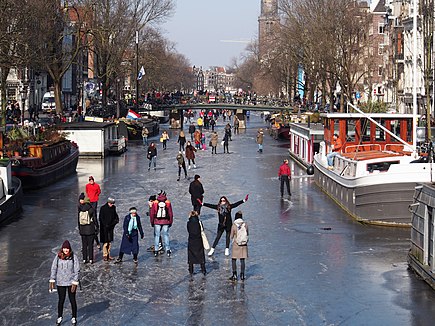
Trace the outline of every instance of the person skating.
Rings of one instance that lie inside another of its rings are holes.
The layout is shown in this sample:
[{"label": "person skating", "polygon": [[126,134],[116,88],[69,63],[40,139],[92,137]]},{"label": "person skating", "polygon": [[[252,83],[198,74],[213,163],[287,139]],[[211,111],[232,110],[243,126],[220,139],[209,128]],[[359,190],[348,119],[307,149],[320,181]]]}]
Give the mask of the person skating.
[{"label": "person skating", "polygon": [[236,202],[231,204],[225,196],[221,196],[218,204],[212,204],[203,202],[199,200],[198,201],[202,207],[203,206],[217,210],[218,216],[218,223],[217,234],[212,246],[208,254],[210,256],[212,256],[219,241],[223,233],[226,232],[226,241],[225,254],[227,257],[230,253],[229,249],[230,243],[230,234],[232,226],[232,221],[231,212],[233,208],[235,208],[249,200],[248,199],[249,195],[246,195],[245,199]]},{"label": "person skating", "polygon": [[264,135],[263,130],[264,129],[260,128],[257,133],[256,140],[256,141],[258,145],[258,152],[262,153],[263,151],[263,147]]},{"label": "person skating", "polygon": [[200,180],[200,176],[195,174],[194,179],[190,184],[189,187],[189,192],[191,196],[191,201],[193,208],[193,210],[200,214],[201,208],[201,203],[203,199],[204,189],[202,184]]},{"label": "person skating", "polygon": [[103,261],[109,261],[115,259],[110,256],[111,244],[114,238],[114,228],[119,222],[119,218],[117,212],[116,213],[115,198],[109,197],[106,203],[100,209],[99,217],[100,227],[100,239],[103,244]]},{"label": "person skating", "polygon": [[129,208],[129,214],[125,216],[123,224],[123,234],[120,248],[118,257],[115,263],[117,264],[121,263],[123,258],[124,254],[133,254],[133,262],[138,265],[139,241],[139,233],[142,240],[144,238],[144,234],[142,226],[140,217],[137,213],[137,209],[134,207]]},{"label": "person skating", "polygon": [[291,196],[290,185],[291,176],[291,172],[290,168],[288,164],[288,160],[284,159],[282,164],[279,169],[278,176],[280,180],[280,189],[281,197],[283,197],[284,193],[284,184],[286,185],[287,191],[289,196]]},{"label": "person skating", "polygon": [[179,136],[177,141],[179,144],[179,151],[185,152],[185,149],[186,139],[184,131],[182,131],[184,130],[180,131]]},{"label": "person skating", "polygon": [[210,141],[212,149],[212,154],[217,154],[217,147],[219,139],[218,133],[215,131],[214,131],[211,136],[211,140]]},{"label": "person skating", "polygon": [[191,143],[189,140],[186,145],[186,158],[188,161],[188,168],[190,171],[191,167],[191,161],[192,163],[194,168],[196,168],[195,159],[195,153],[197,150]]},{"label": "person skating", "polygon": [[93,264],[94,258],[93,245],[96,234],[96,232],[99,228],[97,218],[95,217],[95,213],[94,209],[87,198],[86,199],[84,193],[81,193],[79,197],[78,210],[78,225],[79,231],[82,241],[82,247],[83,261],[85,264],[89,263]]},{"label": "person skating", "polygon": [[194,139],[194,135],[196,128],[194,124],[193,123],[192,121],[189,127],[189,133],[191,137],[191,140],[193,143]]},{"label": "person skating", "polygon": [[[150,222],[152,227],[154,227],[154,244],[155,248],[158,248],[159,244],[160,235],[162,235],[164,247],[169,258],[172,254],[170,247],[169,233],[169,229],[172,225],[173,221],[173,214],[171,202],[168,200],[165,192],[161,192],[157,197],[157,200],[153,202],[150,212]],[[158,255],[158,251],[154,251],[154,256],[157,257]]]},{"label": "person skating", "polygon": [[149,132],[147,128],[145,127],[143,127],[142,132],[143,145],[146,146],[148,146],[148,138]]},{"label": "person skating", "polygon": [[154,170],[156,170],[157,150],[157,149],[153,141],[150,145],[148,148],[147,153],[147,159],[149,160],[149,164],[148,171],[150,170],[152,163],[154,167]]},{"label": "person skating", "polygon": [[167,131],[165,131],[167,130],[163,131],[161,138],[162,140],[163,150],[166,150],[167,148],[167,141],[169,140],[169,136]]},{"label": "person skating", "polygon": [[198,214],[196,211],[191,211],[189,215],[189,219],[187,223],[188,239],[188,269],[191,279],[193,275],[194,264],[199,264],[201,268],[201,272],[206,276],[205,260],[205,256],[203,243],[201,233],[201,226]]},{"label": "person skating", "polygon": [[226,131],[223,138],[223,145],[224,153],[229,153],[229,135]]},{"label": "person skating", "polygon": [[[89,181],[85,188],[86,195],[89,199],[90,203],[94,210],[95,218],[97,218],[97,214],[98,206],[99,195],[101,194],[101,189],[99,185],[94,181],[94,177],[90,175],[88,179]],[[101,250],[101,247],[100,242],[98,238],[98,230],[95,230],[95,237],[94,239],[96,243],[98,249]]]},{"label": "person skating", "polygon": [[[157,196],[161,194],[163,193],[163,190],[160,190],[159,194],[158,192],[158,195],[151,195],[148,200],[148,206],[149,210],[146,214],[149,218],[151,211],[151,209],[153,205],[153,203],[157,201]],[[163,246],[162,236],[160,234],[159,245],[157,250],[160,254],[164,253]],[[155,250],[154,239],[154,235],[152,240],[153,244],[149,247],[148,246],[147,251],[152,252],[156,251]],[[152,226],[153,227],[153,231],[154,231],[154,227]]]},{"label": "person skating", "polygon": [[77,314],[76,291],[79,284],[79,278],[80,266],[78,257],[73,252],[69,241],[65,239],[60,250],[56,255],[52,263],[49,284],[49,292],[53,292],[56,285],[58,296],[58,316],[56,321],[56,325],[61,325],[63,318],[63,310],[67,291],[71,306],[72,314],[71,322],[73,326],[77,325]]},{"label": "person skating", "polygon": [[185,161],[183,154],[180,150],[176,157],[178,165],[178,177],[177,181],[181,180],[180,179],[181,171],[181,169],[183,169],[185,176],[186,179],[187,177],[187,173]]},{"label": "person skating", "polygon": [[238,211],[235,215],[235,219],[231,229],[230,237],[233,241],[232,248],[232,275],[229,280],[236,281],[237,279],[237,259],[240,259],[241,270],[240,271],[240,280],[245,280],[245,261],[248,257],[248,248],[247,241],[249,233],[248,227],[247,223],[243,219],[242,211]]}]

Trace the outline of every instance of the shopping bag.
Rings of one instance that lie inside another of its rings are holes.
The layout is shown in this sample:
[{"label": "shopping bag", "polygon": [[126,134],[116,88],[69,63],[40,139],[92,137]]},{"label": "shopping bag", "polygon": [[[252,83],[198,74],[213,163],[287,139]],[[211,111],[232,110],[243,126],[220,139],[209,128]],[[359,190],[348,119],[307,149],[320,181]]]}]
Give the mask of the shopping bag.
[{"label": "shopping bag", "polygon": [[201,231],[201,235],[203,243],[203,246],[205,250],[209,250],[210,249],[210,245],[208,241],[207,237],[203,228],[203,226],[202,222],[198,222],[200,223]]}]

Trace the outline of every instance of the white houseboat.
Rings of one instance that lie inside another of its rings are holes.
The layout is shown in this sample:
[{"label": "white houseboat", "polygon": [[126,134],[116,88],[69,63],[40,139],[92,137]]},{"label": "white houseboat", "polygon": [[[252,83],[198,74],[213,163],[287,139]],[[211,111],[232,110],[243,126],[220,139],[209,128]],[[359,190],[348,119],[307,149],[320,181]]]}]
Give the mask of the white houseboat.
[{"label": "white houseboat", "polygon": [[[314,157],[315,180],[318,186],[325,192],[339,205],[358,221],[383,225],[410,226],[411,220],[408,207],[413,201],[414,190],[418,183],[429,183],[435,180],[434,174],[435,168],[429,156],[418,157],[415,150],[414,128],[417,116],[410,114],[377,114],[343,113],[330,113],[322,115],[324,122],[324,140],[320,145],[319,152]],[[338,134],[343,143],[341,151],[334,159],[332,167],[328,167],[327,158],[334,133]]]},{"label": "white houseboat", "polygon": [[320,143],[323,139],[324,130],[323,129],[323,125],[320,123],[290,123],[290,129],[289,133],[290,137],[290,142],[289,153],[292,158],[296,160],[303,165],[307,167],[313,163],[315,153],[319,151]]}]

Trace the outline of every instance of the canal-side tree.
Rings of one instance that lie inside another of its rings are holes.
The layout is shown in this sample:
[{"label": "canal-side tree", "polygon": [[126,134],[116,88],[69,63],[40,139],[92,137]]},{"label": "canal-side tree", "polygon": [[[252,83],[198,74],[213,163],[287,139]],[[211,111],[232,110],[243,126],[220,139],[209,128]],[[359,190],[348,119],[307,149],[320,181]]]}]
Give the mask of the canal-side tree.
[{"label": "canal-side tree", "polygon": [[2,0],[0,3],[0,75],[1,111],[1,125],[0,127],[4,129],[6,118],[7,92],[7,79],[12,67],[13,68],[18,68],[29,62],[29,52],[26,43],[26,36],[28,32],[25,22],[27,22],[26,18],[28,13],[27,8],[27,2],[24,0]]},{"label": "canal-side tree", "polygon": [[89,51],[93,53],[95,57],[94,66],[89,69],[93,69],[95,77],[99,80],[101,84],[103,105],[107,104],[107,94],[112,84],[117,78],[117,74],[121,66],[130,69],[132,80],[136,81],[136,69],[132,69],[135,65],[128,64],[132,58],[136,58],[136,30],[139,34],[138,42],[142,44],[143,36],[143,30],[145,26],[158,24],[165,20],[172,12],[174,7],[173,0],[80,0],[81,5],[90,9],[93,13],[90,42],[88,46]]},{"label": "canal-side tree", "polygon": [[86,12],[81,12],[80,9],[65,1],[55,0],[33,0],[28,2],[29,10],[29,15],[26,19],[31,29],[28,34],[27,43],[33,54],[33,59],[34,65],[46,71],[50,76],[53,82],[53,89],[55,97],[56,111],[60,115],[63,109],[62,96],[62,82],[64,76],[76,59],[84,44],[80,41],[86,32],[84,22],[86,18]]}]

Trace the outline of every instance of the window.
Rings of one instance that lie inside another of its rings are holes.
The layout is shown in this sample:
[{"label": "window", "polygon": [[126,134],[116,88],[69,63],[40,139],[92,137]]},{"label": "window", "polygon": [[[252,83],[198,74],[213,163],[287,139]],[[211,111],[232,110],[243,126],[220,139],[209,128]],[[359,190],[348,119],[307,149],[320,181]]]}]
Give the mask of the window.
[{"label": "window", "polygon": [[380,66],[378,68],[378,76],[382,76],[383,74],[383,68],[384,67]]},{"label": "window", "polygon": [[384,24],[379,24],[378,29],[378,34],[384,34]]},{"label": "window", "polygon": [[384,49],[383,45],[379,45],[378,48],[378,55],[383,55],[384,51]]},{"label": "window", "polygon": [[371,173],[375,170],[382,172],[384,172],[388,171],[390,166],[393,164],[399,164],[399,161],[391,161],[389,162],[379,162],[375,163],[367,164],[367,170],[370,174]]}]

